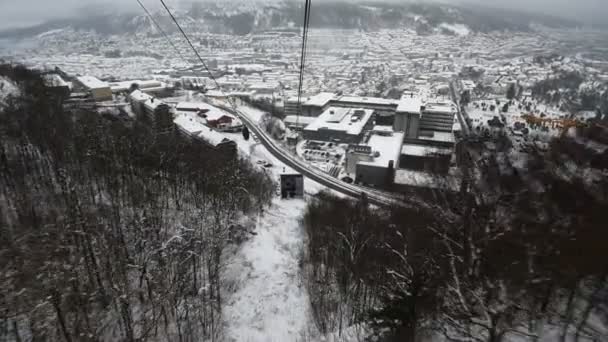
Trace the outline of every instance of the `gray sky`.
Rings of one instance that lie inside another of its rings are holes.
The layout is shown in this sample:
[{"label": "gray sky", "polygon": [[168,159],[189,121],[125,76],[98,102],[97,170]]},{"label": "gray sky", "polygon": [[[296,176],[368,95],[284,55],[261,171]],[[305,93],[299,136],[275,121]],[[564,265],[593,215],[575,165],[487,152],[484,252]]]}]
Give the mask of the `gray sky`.
[{"label": "gray sky", "polygon": [[[125,9],[138,10],[138,6],[135,0],[0,0],[0,29],[9,27],[33,25],[51,19],[63,17],[74,13],[83,7],[92,4],[98,5],[102,8],[110,10],[117,9]],[[438,0],[447,3],[461,2],[478,3],[486,5],[495,5],[503,7],[521,9],[528,9],[532,11],[554,15],[558,15],[590,22],[601,22],[608,17],[608,0],[602,0],[480,0]],[[158,6],[158,0],[143,0],[145,5],[151,7]],[[170,4],[175,4],[185,0],[166,0]],[[326,1],[324,0],[313,0],[313,7],[315,1]],[[434,1],[432,0],[419,0],[423,1]]]}]

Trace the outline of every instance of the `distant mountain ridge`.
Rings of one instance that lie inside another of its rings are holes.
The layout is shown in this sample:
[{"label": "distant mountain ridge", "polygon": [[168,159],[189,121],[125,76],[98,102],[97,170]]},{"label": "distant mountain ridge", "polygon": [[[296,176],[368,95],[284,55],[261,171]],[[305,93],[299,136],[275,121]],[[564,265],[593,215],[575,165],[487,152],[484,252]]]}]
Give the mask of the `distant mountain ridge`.
[{"label": "distant mountain ridge", "polygon": [[[440,31],[448,33],[454,25],[466,26],[471,32],[516,31],[531,31],[534,24],[559,28],[571,28],[581,25],[577,22],[547,16],[473,6],[460,6],[437,4],[408,3],[404,4],[369,2],[352,3],[342,2],[319,2],[312,5],[311,28],[337,28],[371,30],[402,27],[413,28],[420,34],[430,33]],[[227,8],[215,2],[198,2],[175,11],[176,16],[185,29],[191,30],[240,35],[280,28],[296,28],[301,26],[303,15],[303,7],[301,3],[268,0],[240,5],[233,3]],[[101,34],[109,34],[158,33],[152,21],[144,13],[101,13],[66,19],[50,21],[40,25],[0,32],[0,38],[24,38],[34,36],[51,30],[69,27],[79,30],[93,30]],[[155,19],[167,32],[174,32],[176,28],[165,12],[155,12]]]}]

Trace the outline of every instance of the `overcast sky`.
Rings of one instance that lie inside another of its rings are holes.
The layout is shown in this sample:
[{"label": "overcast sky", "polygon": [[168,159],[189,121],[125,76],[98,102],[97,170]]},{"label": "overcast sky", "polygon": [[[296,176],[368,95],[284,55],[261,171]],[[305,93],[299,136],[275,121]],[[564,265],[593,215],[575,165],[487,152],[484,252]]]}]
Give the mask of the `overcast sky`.
[{"label": "overcast sky", "polygon": [[[88,5],[97,4],[103,8],[112,9],[122,9],[139,10],[136,0],[0,0],[0,28],[31,25],[72,14]],[[476,3],[521,9],[528,9],[532,11],[573,18],[590,22],[600,22],[608,18],[608,0],[454,0],[438,0],[448,3],[461,2]],[[147,6],[152,7],[160,2],[154,0],[142,0]],[[182,1],[186,2],[190,0],[166,0],[170,5]],[[315,1],[327,1],[325,0],[313,0],[313,7]],[[420,0],[424,1],[435,1],[433,0]]]}]

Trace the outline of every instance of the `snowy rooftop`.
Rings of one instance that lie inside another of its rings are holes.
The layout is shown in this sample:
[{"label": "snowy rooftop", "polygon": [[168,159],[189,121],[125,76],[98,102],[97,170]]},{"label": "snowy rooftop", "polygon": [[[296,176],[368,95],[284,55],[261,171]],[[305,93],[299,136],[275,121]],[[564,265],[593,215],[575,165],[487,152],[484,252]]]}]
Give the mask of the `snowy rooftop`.
[{"label": "snowy rooftop", "polygon": [[428,103],[425,105],[425,109],[424,111],[428,113],[454,113],[456,110],[456,106],[454,103],[448,102],[438,102],[436,103]]},{"label": "snowy rooftop", "polygon": [[52,87],[64,87],[69,85],[58,75],[56,74],[46,74],[48,75],[44,75],[44,81],[47,86]]},{"label": "snowy rooftop", "polygon": [[397,169],[395,172],[395,177],[394,181],[396,184],[407,185],[418,187],[432,188],[437,189],[448,189],[456,192],[459,188],[457,179],[452,175],[443,176],[435,175],[426,172],[402,169]]},{"label": "snowy rooftop", "polygon": [[452,153],[452,149],[446,148],[442,148],[413,144],[404,144],[401,149],[401,154],[406,155],[414,156],[418,156],[422,157],[437,154],[443,155]]},{"label": "snowy rooftop", "polygon": [[455,139],[454,134],[453,132],[447,132],[431,131],[427,131],[425,132],[421,132],[421,133],[418,138],[421,140],[426,140],[440,142],[455,143]]},{"label": "snowy rooftop", "polygon": [[374,97],[368,97],[348,96],[342,96],[337,100],[341,102],[358,103],[372,105],[394,105],[398,103],[398,101],[391,99],[380,98]]},{"label": "snowy rooftop", "polygon": [[374,110],[358,108],[352,108],[330,107],[321,114],[318,118],[305,128],[305,130],[312,131],[316,131],[320,129],[326,129],[338,131],[344,131],[350,135],[359,135],[372,116]]},{"label": "snowy rooftop", "polygon": [[375,132],[393,133],[393,127],[391,126],[379,125],[375,125],[372,130]]},{"label": "snowy rooftop", "polygon": [[113,92],[119,92],[129,90],[132,85],[135,84],[141,89],[155,88],[159,88],[164,86],[165,84],[159,81],[155,80],[133,80],[129,81],[125,81],[108,83]]},{"label": "snowy rooftop", "polygon": [[158,107],[164,103],[161,101],[152,97],[151,98],[145,101],[144,104],[145,107],[150,110],[153,111]]},{"label": "snowy rooftop", "polygon": [[316,120],[317,119],[316,117],[312,117],[300,116],[298,120],[298,116],[294,115],[290,115],[285,117],[284,122],[287,124],[295,124],[297,123],[306,125],[310,124]]},{"label": "snowy rooftop", "polygon": [[230,141],[231,140],[227,138],[222,134],[207,127],[208,126],[203,126],[203,129],[198,136],[198,138],[200,138],[206,141],[212,145],[217,146],[223,143]]},{"label": "snowy rooftop", "polygon": [[189,115],[179,115],[174,119],[174,123],[180,129],[189,135],[196,136],[201,133],[205,126],[201,123],[194,117]]},{"label": "snowy rooftop", "polygon": [[153,98],[153,97],[139,90],[135,90],[128,96],[133,100],[139,102],[144,102]]},{"label": "snowy rooftop", "polygon": [[310,98],[304,102],[305,105],[312,106],[321,107],[325,106],[328,102],[335,98],[336,94],[334,93],[324,92],[316,95]]},{"label": "snowy rooftop", "polygon": [[204,140],[209,143],[213,146],[217,146],[222,143],[230,139],[228,139],[222,134],[209,128],[199,121],[195,115],[184,114],[180,114],[174,119],[174,123],[179,129],[188,134],[192,136],[197,137]]},{"label": "snowy rooftop", "polygon": [[176,105],[176,110],[178,113],[183,112],[195,112],[204,111],[204,116],[205,114],[207,120],[216,120],[224,116],[230,117],[234,119],[234,116],[224,111],[219,108],[204,102],[181,102]]},{"label": "snowy rooftop", "polygon": [[399,101],[399,103],[396,111],[399,113],[416,113],[420,114],[420,110],[422,105],[422,100],[419,98],[406,95],[404,95]]},{"label": "snowy rooftop", "polygon": [[86,87],[90,89],[94,89],[105,88],[109,87],[108,83],[100,80],[98,78],[91,76],[80,76],[82,77],[77,77],[78,81],[84,85]]},{"label": "snowy rooftop", "polygon": [[394,161],[394,167],[396,168],[399,160],[401,147],[405,133],[395,133],[389,136],[385,135],[379,135],[375,134],[371,136],[367,144],[367,145],[371,147],[374,152],[379,152],[379,157],[374,158],[373,162],[361,162],[358,164],[382,167],[388,167],[390,161]]}]

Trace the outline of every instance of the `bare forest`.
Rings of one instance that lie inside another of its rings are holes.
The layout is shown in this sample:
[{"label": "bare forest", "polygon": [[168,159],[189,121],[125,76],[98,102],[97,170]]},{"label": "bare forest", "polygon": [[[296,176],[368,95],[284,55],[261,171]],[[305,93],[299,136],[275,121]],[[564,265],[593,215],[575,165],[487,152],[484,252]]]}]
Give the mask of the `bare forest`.
[{"label": "bare forest", "polygon": [[[571,157],[563,147],[565,138],[558,139],[549,152],[535,154],[528,162],[528,173],[520,174],[497,155],[490,156],[481,168],[474,168],[463,162],[464,179],[457,197],[435,192],[432,209],[370,207],[365,198],[358,201],[339,198],[323,193],[310,203],[303,218],[303,224],[308,234],[305,271],[315,322],[321,331],[343,331],[355,324],[369,325],[377,336],[387,341],[415,341],[438,336],[440,340],[494,342],[519,340],[540,341],[603,341],[608,338],[604,329],[608,321],[608,232],[606,228],[608,204],[608,184],[605,177],[590,184],[581,173],[564,177],[562,169]],[[461,148],[475,154],[475,143],[467,143]],[[593,161],[579,161],[585,166]]]},{"label": "bare forest", "polygon": [[222,281],[220,274],[226,253],[239,239],[239,219],[245,215],[258,212],[269,203],[274,185],[267,176],[236,156],[228,157],[182,137],[170,129],[162,131],[138,121],[108,119],[95,112],[76,106],[66,109],[61,100],[47,91],[39,74],[18,66],[5,65],[0,67],[0,73],[21,87],[21,95],[0,111],[0,318],[0,341],[196,341],[207,338],[213,339],[220,334],[222,306]]}]

